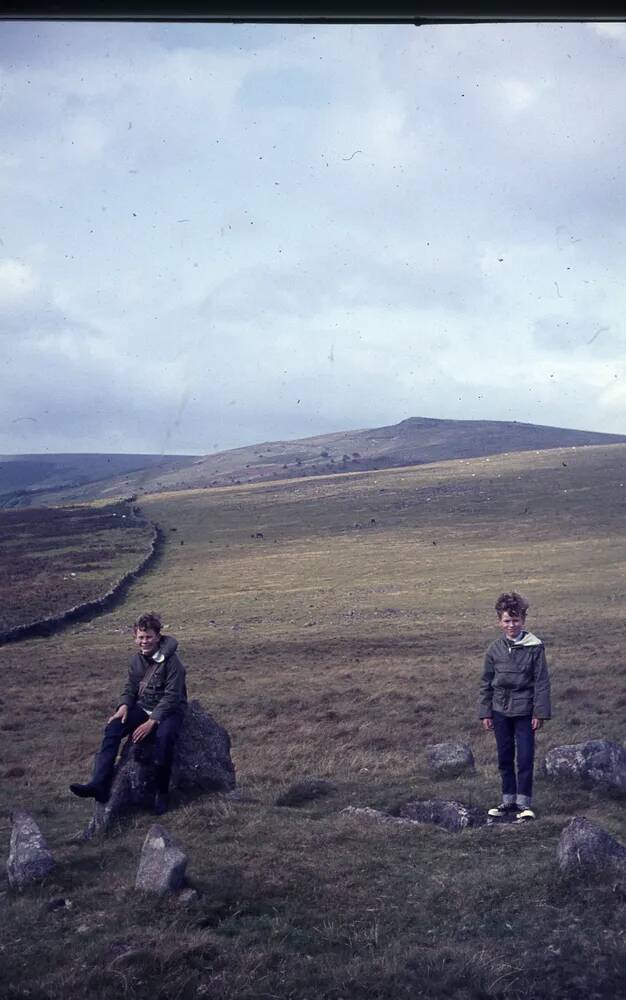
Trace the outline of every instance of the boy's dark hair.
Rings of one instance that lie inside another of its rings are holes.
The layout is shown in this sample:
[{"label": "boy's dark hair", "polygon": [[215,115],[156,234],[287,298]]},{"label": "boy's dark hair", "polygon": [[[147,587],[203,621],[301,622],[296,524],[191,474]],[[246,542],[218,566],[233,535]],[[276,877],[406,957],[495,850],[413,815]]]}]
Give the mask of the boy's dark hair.
[{"label": "boy's dark hair", "polygon": [[495,605],[495,609],[499,619],[505,612],[514,617],[526,618],[525,617],[529,607],[529,602],[518,592],[513,591],[509,593],[502,593],[497,600]]},{"label": "boy's dark hair", "polygon": [[135,622],[133,628],[135,632],[138,630],[151,630],[159,634],[161,633],[162,625],[161,621],[157,615],[153,613],[143,613]]}]

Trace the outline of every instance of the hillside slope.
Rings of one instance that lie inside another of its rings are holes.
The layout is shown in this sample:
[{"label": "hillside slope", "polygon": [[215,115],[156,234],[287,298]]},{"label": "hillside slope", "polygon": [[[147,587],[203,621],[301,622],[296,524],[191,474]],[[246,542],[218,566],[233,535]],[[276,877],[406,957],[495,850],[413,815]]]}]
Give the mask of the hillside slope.
[{"label": "hillside slope", "polygon": [[20,506],[29,499],[33,500],[51,492],[75,491],[75,495],[65,497],[69,503],[72,498],[82,499],[86,487],[95,484],[92,495],[101,495],[107,490],[102,481],[108,483],[112,480],[119,484],[118,495],[133,491],[129,489],[131,476],[134,484],[144,475],[157,476],[160,470],[172,472],[194,461],[197,456],[138,454],[122,454],[59,453],[55,454],[30,454],[0,455],[0,506]]},{"label": "hillside slope", "polygon": [[614,435],[513,422],[489,421],[462,421],[415,417],[390,426],[342,432],[290,441],[276,441],[209,455],[180,471],[162,474],[143,483],[146,491],[212,486],[340,472],[388,468],[504,453],[575,446],[625,443],[626,436]]},{"label": "hillside slope", "polygon": [[[98,456],[102,460],[142,459],[142,465],[133,471],[128,466],[106,479],[78,482],[73,486],[38,491],[36,503],[72,503],[99,498],[112,499],[134,493],[150,494],[158,492],[279,480],[352,471],[364,471],[499,454],[564,447],[626,443],[626,436],[513,422],[456,420],[415,417],[390,426],[336,432],[302,439],[266,442],[198,457],[188,456]],[[97,456],[71,456],[86,459]]]}]

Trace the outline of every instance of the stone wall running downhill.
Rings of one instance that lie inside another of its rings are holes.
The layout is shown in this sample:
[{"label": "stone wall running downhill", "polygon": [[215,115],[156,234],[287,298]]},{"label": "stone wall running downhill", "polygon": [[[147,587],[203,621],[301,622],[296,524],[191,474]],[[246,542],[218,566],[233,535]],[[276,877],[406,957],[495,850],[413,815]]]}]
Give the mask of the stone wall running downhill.
[{"label": "stone wall running downhill", "polygon": [[165,534],[157,524],[150,522],[152,529],[152,537],[148,554],[137,566],[122,577],[104,594],[100,597],[78,605],[56,615],[14,627],[0,633],[0,646],[11,643],[34,638],[48,637],[77,622],[85,622],[120,605],[126,598],[131,585],[148,570],[154,566],[162,554],[165,543]]}]

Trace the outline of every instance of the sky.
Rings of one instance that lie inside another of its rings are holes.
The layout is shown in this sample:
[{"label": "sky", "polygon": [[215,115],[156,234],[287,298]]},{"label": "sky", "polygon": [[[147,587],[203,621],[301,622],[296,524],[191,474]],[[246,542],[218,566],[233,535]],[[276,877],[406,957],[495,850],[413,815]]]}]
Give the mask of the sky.
[{"label": "sky", "polygon": [[412,26],[341,25],[111,24],[5,22],[0,34],[0,453],[83,452],[207,453],[253,443],[393,424],[408,417],[512,420],[617,433],[626,432],[626,24],[548,24]]}]

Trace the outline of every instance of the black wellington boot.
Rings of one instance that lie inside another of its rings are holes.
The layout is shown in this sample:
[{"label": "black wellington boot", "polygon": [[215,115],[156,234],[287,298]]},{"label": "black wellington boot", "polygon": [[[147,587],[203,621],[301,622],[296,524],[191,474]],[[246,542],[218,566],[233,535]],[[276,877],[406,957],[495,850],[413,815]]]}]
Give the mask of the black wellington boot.
[{"label": "black wellington boot", "polygon": [[101,803],[105,803],[109,797],[109,789],[103,785],[92,781],[86,784],[74,783],[69,786],[71,792],[75,795],[82,798],[92,798]]}]

